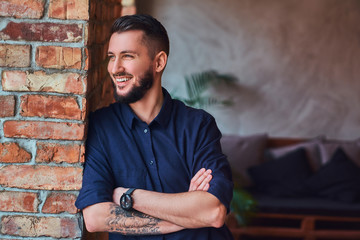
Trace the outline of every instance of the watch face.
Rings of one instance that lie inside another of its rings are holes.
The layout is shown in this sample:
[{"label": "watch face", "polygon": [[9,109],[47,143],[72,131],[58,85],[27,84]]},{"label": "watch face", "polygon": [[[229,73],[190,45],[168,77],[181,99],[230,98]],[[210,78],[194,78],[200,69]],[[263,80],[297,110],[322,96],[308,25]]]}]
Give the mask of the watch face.
[{"label": "watch face", "polygon": [[123,194],[120,200],[120,204],[123,209],[126,210],[130,210],[132,207],[132,198],[131,196],[127,194]]}]

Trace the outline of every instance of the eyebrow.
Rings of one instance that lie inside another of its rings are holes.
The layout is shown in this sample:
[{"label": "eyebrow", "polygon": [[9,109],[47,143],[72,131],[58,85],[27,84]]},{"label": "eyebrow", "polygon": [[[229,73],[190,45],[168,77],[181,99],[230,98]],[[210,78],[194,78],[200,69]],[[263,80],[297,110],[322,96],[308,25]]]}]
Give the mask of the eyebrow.
[{"label": "eyebrow", "polygon": [[[135,51],[131,50],[124,50],[119,53],[122,54],[130,53],[138,55],[139,54]],[[109,51],[108,50],[108,54],[115,54],[113,52]]]}]

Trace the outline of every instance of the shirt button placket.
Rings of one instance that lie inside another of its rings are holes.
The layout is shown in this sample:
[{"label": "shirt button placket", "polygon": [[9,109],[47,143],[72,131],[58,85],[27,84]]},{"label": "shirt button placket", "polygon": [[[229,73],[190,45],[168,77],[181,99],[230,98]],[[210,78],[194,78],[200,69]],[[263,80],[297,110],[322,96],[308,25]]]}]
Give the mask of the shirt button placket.
[{"label": "shirt button placket", "polygon": [[[144,134],[146,134],[150,131],[146,128],[143,130]],[[154,160],[150,160],[149,163],[152,167],[154,164]]]}]

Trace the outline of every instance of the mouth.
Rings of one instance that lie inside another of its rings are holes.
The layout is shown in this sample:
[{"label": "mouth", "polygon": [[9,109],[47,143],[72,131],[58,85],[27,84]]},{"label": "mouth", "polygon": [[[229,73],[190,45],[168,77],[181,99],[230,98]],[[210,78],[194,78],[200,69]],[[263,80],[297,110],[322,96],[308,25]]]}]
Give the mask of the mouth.
[{"label": "mouth", "polygon": [[132,76],[127,76],[121,75],[123,76],[115,75],[114,74],[114,79],[115,79],[117,83],[123,83],[128,81],[132,79]]},{"label": "mouth", "polygon": [[115,78],[117,83],[120,83],[125,82],[130,80],[132,78],[127,78],[122,77],[118,78]]}]

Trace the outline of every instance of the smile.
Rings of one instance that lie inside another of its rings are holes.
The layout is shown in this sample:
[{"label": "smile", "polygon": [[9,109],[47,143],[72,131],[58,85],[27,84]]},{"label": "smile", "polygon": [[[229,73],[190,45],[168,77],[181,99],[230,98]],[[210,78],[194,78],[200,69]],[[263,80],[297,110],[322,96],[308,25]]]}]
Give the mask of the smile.
[{"label": "smile", "polygon": [[128,78],[122,77],[120,78],[115,78],[118,83],[123,82],[129,81],[131,78]]}]

